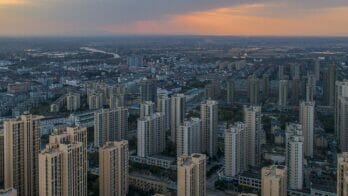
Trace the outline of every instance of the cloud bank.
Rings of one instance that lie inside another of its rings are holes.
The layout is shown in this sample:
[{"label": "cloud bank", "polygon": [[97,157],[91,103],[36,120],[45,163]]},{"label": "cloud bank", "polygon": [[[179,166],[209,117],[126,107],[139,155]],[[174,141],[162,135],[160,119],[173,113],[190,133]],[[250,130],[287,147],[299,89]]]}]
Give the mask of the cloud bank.
[{"label": "cloud bank", "polygon": [[0,27],[0,35],[49,35],[62,34],[71,35],[120,34],[207,34],[230,35],[348,35],[348,0],[342,0],[226,0],[0,0]]}]

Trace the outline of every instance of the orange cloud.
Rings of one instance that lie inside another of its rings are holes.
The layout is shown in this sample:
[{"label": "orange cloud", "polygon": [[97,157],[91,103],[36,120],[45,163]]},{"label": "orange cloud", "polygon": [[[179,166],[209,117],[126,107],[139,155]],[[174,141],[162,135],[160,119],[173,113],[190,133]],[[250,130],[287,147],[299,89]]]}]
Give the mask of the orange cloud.
[{"label": "orange cloud", "polygon": [[16,5],[25,4],[29,3],[29,1],[27,0],[0,0],[0,6]]},{"label": "orange cloud", "polygon": [[315,12],[307,13],[306,15],[297,13],[292,16],[287,15],[282,17],[278,17],[272,16],[272,13],[267,14],[268,10],[277,9],[273,5],[265,4],[252,4],[232,7],[226,7],[210,10],[185,14],[182,15],[172,16],[167,19],[156,21],[140,21],[126,26],[106,27],[107,31],[118,33],[125,33],[130,32],[137,33],[160,34],[181,34],[224,35],[312,35],[348,35],[348,7],[339,7],[328,9],[319,10]]}]

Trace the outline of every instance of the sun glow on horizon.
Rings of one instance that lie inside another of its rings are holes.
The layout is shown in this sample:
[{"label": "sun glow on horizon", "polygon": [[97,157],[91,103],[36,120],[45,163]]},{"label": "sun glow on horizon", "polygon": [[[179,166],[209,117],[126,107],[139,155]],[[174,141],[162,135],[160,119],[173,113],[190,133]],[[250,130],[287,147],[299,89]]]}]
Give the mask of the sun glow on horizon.
[{"label": "sun glow on horizon", "polygon": [[15,5],[27,4],[30,3],[28,0],[0,0],[0,6],[4,6]]},{"label": "sun glow on horizon", "polygon": [[218,8],[210,10],[194,12],[180,15],[171,16],[164,20],[156,20],[138,21],[129,25],[117,26],[110,26],[106,27],[107,31],[118,33],[135,32],[133,33],[164,34],[174,32],[174,34],[190,34],[213,35],[248,35],[252,36],[257,35],[284,35],[288,36],[295,35],[348,35],[348,26],[343,24],[348,24],[348,7],[336,7],[305,15],[298,15],[278,17],[272,16],[270,12],[269,16],[266,12],[275,7],[269,4],[246,4],[246,5]]},{"label": "sun glow on horizon", "polygon": [[[271,3],[269,2],[244,4],[231,6],[220,7],[197,11],[190,11],[183,13],[167,15],[146,19],[141,18],[128,20],[126,15],[121,16],[126,20],[119,22],[112,21],[105,23],[96,20],[86,21],[88,17],[74,17],[69,20],[63,19],[64,10],[59,9],[45,0],[0,0],[0,26],[3,27],[0,31],[0,35],[33,35],[70,34],[74,35],[94,33],[119,34],[182,34],[213,35],[244,35],[248,36],[261,35],[276,35],[293,36],[302,35],[309,36],[313,35],[317,36],[338,35],[348,36],[348,5],[314,9],[291,7],[284,2]],[[42,12],[39,10],[46,10],[47,6],[56,11],[60,14],[45,16],[52,13],[48,11]],[[78,14],[80,8],[75,8]],[[94,13],[102,15],[99,11]],[[116,13],[114,17],[120,17]]]}]

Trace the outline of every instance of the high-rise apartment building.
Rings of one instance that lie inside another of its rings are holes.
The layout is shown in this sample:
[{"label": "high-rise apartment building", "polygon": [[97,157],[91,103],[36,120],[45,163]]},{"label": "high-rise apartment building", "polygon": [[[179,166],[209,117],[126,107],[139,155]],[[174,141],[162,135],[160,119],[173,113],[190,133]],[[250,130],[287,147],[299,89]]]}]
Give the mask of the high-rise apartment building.
[{"label": "high-rise apartment building", "polygon": [[281,66],[278,66],[278,80],[282,80],[285,79],[285,67],[283,65],[279,65]]},{"label": "high-rise apartment building", "polygon": [[39,155],[39,173],[40,183],[39,195],[45,196],[54,195],[87,195],[87,129],[79,127],[66,127],[68,128],[57,129],[49,138],[49,143],[43,151]]},{"label": "high-rise apartment building", "polygon": [[75,111],[79,109],[80,107],[80,94],[76,93],[68,93],[66,97],[66,107],[68,111]]},{"label": "high-rise apartment building", "polygon": [[201,135],[202,136],[201,143],[202,152],[206,152],[208,155],[212,157],[216,155],[217,151],[217,140],[218,118],[218,102],[213,100],[208,100],[201,104]]},{"label": "high-rise apartment building", "polygon": [[107,142],[104,146],[99,149],[99,183],[100,188],[99,189],[101,196],[120,196],[127,195],[128,191],[128,178],[129,158],[128,141],[124,140],[123,141],[113,142]]},{"label": "high-rise apartment building", "polygon": [[262,94],[263,100],[265,100],[269,98],[271,92],[270,91],[270,79],[268,74],[264,74],[262,80]]},{"label": "high-rise apartment building", "polygon": [[176,143],[176,134],[177,130],[182,123],[184,122],[186,110],[186,98],[184,94],[176,94],[171,97],[171,138],[172,142]]},{"label": "high-rise apartment building", "polygon": [[302,124],[302,128],[304,139],[304,155],[309,157],[313,157],[314,141],[314,115],[315,103],[313,102],[301,102],[300,105],[300,113],[299,115],[300,119],[299,119],[301,126]]},{"label": "high-rise apartment building", "polygon": [[109,100],[109,107],[113,109],[120,107],[124,107],[125,105],[125,99],[124,94],[111,94]]},{"label": "high-rise apartment building", "polygon": [[190,155],[194,153],[200,153],[201,151],[201,120],[198,118],[192,118],[189,120],[184,122],[183,125],[179,126],[177,134],[177,156],[186,155]]},{"label": "high-rise apartment building", "polygon": [[295,64],[291,66],[292,70],[292,78],[293,80],[297,79],[299,80],[301,76],[300,69],[301,71],[300,66],[299,64]]},{"label": "high-rise apartment building", "polygon": [[171,112],[170,108],[171,110],[170,98],[165,94],[161,94],[158,96],[157,103],[157,112],[164,114],[165,122],[165,126],[166,130],[170,130]]},{"label": "high-rise apartment building", "polygon": [[205,93],[205,98],[208,99],[217,99],[219,98],[221,94],[220,83],[217,81],[212,81],[212,82],[206,85],[204,89]]},{"label": "high-rise apartment building", "polygon": [[253,75],[254,76],[250,76],[248,80],[248,95],[249,103],[253,105],[255,105],[259,104],[259,95],[260,91],[259,80]]},{"label": "high-rise apartment building", "polygon": [[227,81],[227,97],[226,102],[230,104],[234,102],[235,90],[235,84],[233,80],[229,80],[231,81]]},{"label": "high-rise apartment building", "polygon": [[5,162],[4,164],[5,186],[4,184],[5,189],[14,188],[17,190],[19,196],[34,196],[39,194],[39,177],[38,173],[39,169],[38,155],[40,150],[40,119],[43,117],[28,114],[24,114],[17,118],[4,121],[4,158]]},{"label": "high-rise apartment building", "polygon": [[66,142],[57,144],[48,144],[44,150],[39,154],[39,179],[40,177],[39,194],[40,196],[63,195],[78,195],[82,196],[87,195],[87,149],[82,142],[68,141],[70,142]]},{"label": "high-rise apartment building", "polygon": [[104,102],[104,94],[101,92],[94,92],[92,93],[87,95],[87,102],[90,110],[94,110],[103,108]]},{"label": "high-rise apartment building", "polygon": [[291,89],[290,87],[289,91],[291,94],[289,98],[292,105],[298,105],[299,102],[302,95],[301,90],[302,92],[301,87],[301,80],[299,79],[295,79],[291,80]]},{"label": "high-rise apartment building", "polygon": [[147,101],[149,101],[156,102],[157,98],[157,85],[155,80],[148,79],[140,82],[140,99],[142,102]]},{"label": "high-rise apartment building", "polygon": [[225,146],[224,150],[225,154],[225,170],[224,172],[226,176],[235,176],[247,170],[247,166],[246,159],[247,156],[246,151],[247,145],[248,145],[246,141],[246,131],[244,123],[239,122],[235,124],[231,127],[225,130]]},{"label": "high-rise apartment building", "polygon": [[324,71],[323,76],[323,91],[324,101],[325,105],[332,106],[334,106],[335,100],[335,84],[337,76],[336,71],[336,65],[334,64],[332,64]]},{"label": "high-rise apartment building", "polygon": [[87,147],[87,128],[83,127],[63,127],[65,128],[60,128],[55,130],[49,137],[49,143],[57,143],[55,144],[70,142],[82,142],[85,147]]},{"label": "high-rise apartment building", "polygon": [[337,196],[344,196],[348,195],[348,152],[344,152],[344,153],[338,155],[337,166]]},{"label": "high-rise apartment building", "polygon": [[189,156],[187,155],[183,155],[178,157],[177,166],[178,166],[177,173],[178,173],[177,178],[178,178],[177,183],[177,195],[184,196],[206,196],[206,188],[207,184],[206,179],[206,156],[203,154],[193,154]]},{"label": "high-rise apartment building", "polygon": [[315,81],[319,81],[320,79],[321,64],[319,60],[320,59],[316,59],[314,63],[314,71]]},{"label": "high-rise apartment building", "polygon": [[163,152],[165,148],[165,130],[164,115],[161,113],[154,113],[153,115],[138,119],[137,128],[137,155],[141,157],[151,156],[152,155]]},{"label": "high-rise apartment building", "polygon": [[155,110],[155,104],[153,102],[149,101],[144,101],[146,102],[142,102],[140,105],[140,118],[144,118],[145,116],[149,116],[153,114]]},{"label": "high-rise apartment building", "polygon": [[339,147],[342,152],[347,152],[348,150],[348,81],[343,81],[341,82],[336,82],[336,86],[335,117],[335,130],[337,138],[338,144],[339,142]]},{"label": "high-rise apartment building", "polygon": [[280,80],[279,83],[278,105],[281,107],[286,107],[288,103],[288,81],[286,80]]},{"label": "high-rise apartment building", "polygon": [[248,106],[250,107],[245,106],[244,109],[244,119],[246,132],[247,142],[247,147],[246,151],[248,155],[247,160],[247,165],[256,167],[260,166],[261,156],[261,136],[262,132],[261,111],[261,107],[259,106]]},{"label": "high-rise apartment building", "polygon": [[261,175],[261,195],[264,196],[287,196],[287,170],[285,166],[276,165],[272,165],[272,166],[262,168]]},{"label": "high-rise apartment building", "polygon": [[105,142],[110,141],[117,141],[125,139],[127,130],[128,130],[128,109],[121,107],[114,109],[103,109],[99,111],[95,112],[94,121],[94,145],[97,147],[103,146]]},{"label": "high-rise apartment building", "polygon": [[314,101],[315,93],[315,89],[316,91],[315,87],[316,87],[315,75],[311,74],[309,74],[307,75],[306,88],[306,101],[310,102]]},{"label": "high-rise apartment building", "polygon": [[287,144],[290,139],[290,137],[294,136],[295,135],[299,136],[303,136],[302,125],[300,124],[294,123],[291,123],[287,124],[285,132],[285,148],[286,148],[285,152],[285,156],[286,160],[285,159],[286,164],[288,162],[287,158],[288,158],[287,154],[288,150],[287,152],[287,146],[288,148]]},{"label": "high-rise apartment building", "polygon": [[303,188],[303,183],[304,179],[303,178],[304,174],[303,167],[304,163],[303,148],[303,137],[301,129],[301,126],[296,124],[292,124],[287,127],[286,144],[286,165],[288,169],[288,189],[298,190],[302,190]]}]

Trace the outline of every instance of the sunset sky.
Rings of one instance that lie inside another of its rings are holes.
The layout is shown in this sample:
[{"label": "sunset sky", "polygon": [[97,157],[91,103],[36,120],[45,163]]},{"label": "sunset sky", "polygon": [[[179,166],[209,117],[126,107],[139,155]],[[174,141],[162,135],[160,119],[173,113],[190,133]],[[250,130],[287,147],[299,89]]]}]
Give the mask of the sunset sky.
[{"label": "sunset sky", "polygon": [[348,36],[348,0],[0,0],[0,36],[62,35],[101,35],[124,34],[158,34],[183,35],[187,34],[208,35],[272,35],[299,36],[303,35],[310,36]]}]

